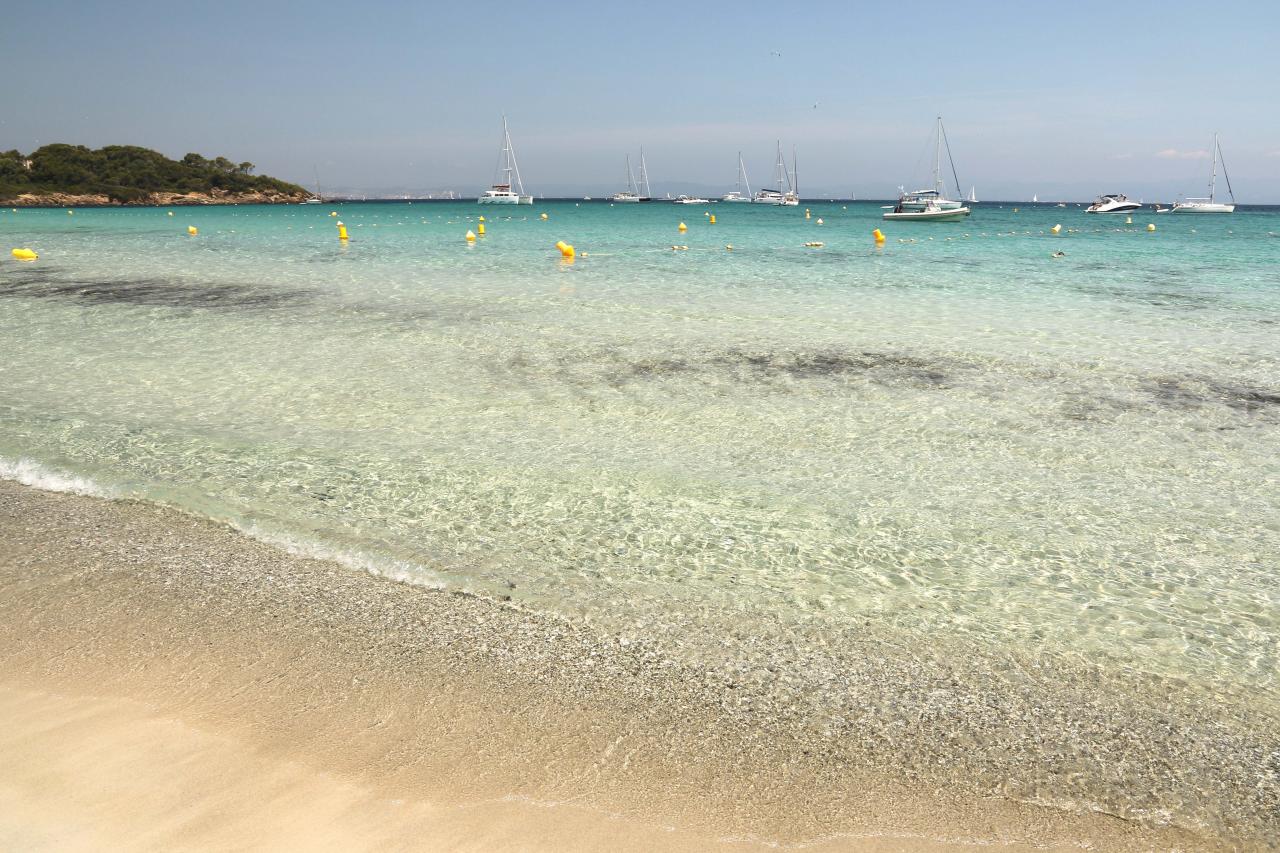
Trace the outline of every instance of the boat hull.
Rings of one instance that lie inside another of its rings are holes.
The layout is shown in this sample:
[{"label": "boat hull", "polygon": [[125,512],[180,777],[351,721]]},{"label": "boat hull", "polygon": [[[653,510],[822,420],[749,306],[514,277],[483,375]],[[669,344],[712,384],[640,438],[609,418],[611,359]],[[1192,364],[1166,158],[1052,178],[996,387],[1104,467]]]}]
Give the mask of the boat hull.
[{"label": "boat hull", "polygon": [[483,196],[477,199],[478,204],[526,205],[533,205],[533,197],[528,195],[512,195],[510,196]]},{"label": "boat hull", "polygon": [[913,211],[891,211],[883,214],[884,220],[903,221],[944,221],[961,219],[970,215],[971,209],[963,206],[958,208],[939,210]]},{"label": "boat hull", "polygon": [[1198,203],[1196,204],[1175,204],[1170,212],[1177,214],[1226,214],[1233,213],[1235,209],[1235,204],[1211,203]]}]

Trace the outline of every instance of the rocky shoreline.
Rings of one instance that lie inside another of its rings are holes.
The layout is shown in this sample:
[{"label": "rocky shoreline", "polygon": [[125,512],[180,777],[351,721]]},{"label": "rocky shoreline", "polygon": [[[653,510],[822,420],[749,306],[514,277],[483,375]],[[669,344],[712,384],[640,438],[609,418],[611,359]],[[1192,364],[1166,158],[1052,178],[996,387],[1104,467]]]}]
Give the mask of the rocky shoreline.
[{"label": "rocky shoreline", "polygon": [[308,192],[287,193],[274,190],[239,192],[213,190],[209,192],[176,193],[172,192],[151,192],[136,200],[122,201],[103,193],[89,194],[49,193],[25,193],[0,200],[0,206],[35,208],[86,207],[196,206],[211,205],[262,204],[298,204],[311,196]]}]

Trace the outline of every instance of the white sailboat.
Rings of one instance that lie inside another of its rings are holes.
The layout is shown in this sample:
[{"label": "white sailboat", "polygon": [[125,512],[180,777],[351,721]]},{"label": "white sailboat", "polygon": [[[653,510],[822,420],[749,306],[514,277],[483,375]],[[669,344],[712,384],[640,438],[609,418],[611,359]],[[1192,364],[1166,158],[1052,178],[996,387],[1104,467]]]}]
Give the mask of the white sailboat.
[{"label": "white sailboat", "polygon": [[777,161],[775,165],[775,178],[777,185],[777,189],[760,189],[752,199],[754,203],[788,206],[797,206],[799,202],[798,189],[791,173],[786,166],[780,141],[777,144]]},{"label": "white sailboat", "polygon": [[649,202],[651,198],[643,148],[641,148],[640,155],[641,167],[641,177],[640,184],[643,188],[643,196],[638,190],[638,186],[630,165],[629,153],[626,158],[627,189],[614,194],[611,201],[622,203],[630,203]]},{"label": "white sailboat", "polygon": [[[935,138],[935,162],[933,172],[933,188],[901,193],[897,207],[901,208],[902,212],[923,211],[930,210],[936,213],[937,211],[965,209],[967,214],[968,210],[961,201],[947,199],[943,193],[943,182],[941,168],[941,154],[945,144],[954,178],[955,170],[941,117],[936,119]],[[957,180],[956,193],[961,192]]]},{"label": "white sailboat", "polygon": [[1215,198],[1216,176],[1217,168],[1221,153],[1218,135],[1216,132],[1213,138],[1213,163],[1209,188],[1209,196],[1205,198],[1186,198],[1182,201],[1174,203],[1170,212],[1184,214],[1233,213],[1235,209],[1235,203],[1233,191],[1225,167],[1225,162],[1223,158],[1222,167],[1225,180],[1226,179],[1231,200],[1230,204],[1216,202]]},{"label": "white sailboat", "polygon": [[[744,202],[748,203],[752,201],[752,196],[748,180],[745,172],[745,168],[741,152],[739,152],[739,161],[738,180],[735,191],[729,192],[722,197],[722,201],[727,202]],[[745,195],[742,193],[745,186]]]},{"label": "white sailboat", "polygon": [[316,191],[314,195],[301,202],[303,204],[321,204],[323,200],[320,183],[318,175],[318,167],[312,167],[315,174]]},{"label": "white sailboat", "polygon": [[976,197],[976,186],[971,186],[971,190],[969,195],[966,201],[971,204],[975,204],[978,203],[978,199]]},{"label": "white sailboat", "polygon": [[896,205],[882,216],[887,220],[949,220],[962,218],[970,215],[971,209],[959,201],[947,199],[943,193],[943,182],[941,170],[941,153],[945,145],[958,195],[961,191],[942,120],[939,115],[936,122],[935,159],[932,189],[902,192]]},{"label": "white sailboat", "polygon": [[[503,118],[503,139],[497,171],[503,175],[503,180],[494,183],[477,201],[481,204],[533,204],[533,196],[525,193],[513,149],[506,118],[504,113]],[[513,190],[513,175],[515,189]]]},{"label": "white sailboat", "polygon": [[1033,194],[1033,197],[1031,201],[1033,203],[1038,203],[1038,194]]}]

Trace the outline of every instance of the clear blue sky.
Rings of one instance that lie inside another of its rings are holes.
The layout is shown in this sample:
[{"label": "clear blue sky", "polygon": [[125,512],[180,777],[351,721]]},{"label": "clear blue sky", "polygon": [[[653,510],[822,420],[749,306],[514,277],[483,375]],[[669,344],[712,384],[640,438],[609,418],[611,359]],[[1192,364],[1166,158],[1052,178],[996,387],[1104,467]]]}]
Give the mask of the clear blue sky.
[{"label": "clear blue sky", "polygon": [[189,151],[254,161],[262,172],[311,184],[314,164],[328,187],[368,191],[447,188],[475,194],[492,180],[503,110],[509,117],[527,188],[539,194],[602,194],[620,187],[624,154],[644,144],[656,190],[724,191],[732,187],[740,148],[754,186],[771,176],[775,138],[798,147],[803,192],[884,197],[928,177],[925,150],[934,115],[944,115],[963,186],[976,185],[982,198],[1083,198],[1114,190],[1153,200],[1200,193],[1207,180],[1209,137],[1218,129],[1239,199],[1280,202],[1280,5],[1268,3],[1112,2],[1016,3],[631,3],[375,2],[71,2],[43,0],[8,13],[0,38],[6,73],[0,92],[0,149],[30,150],[47,142],[140,144],[178,157]]}]

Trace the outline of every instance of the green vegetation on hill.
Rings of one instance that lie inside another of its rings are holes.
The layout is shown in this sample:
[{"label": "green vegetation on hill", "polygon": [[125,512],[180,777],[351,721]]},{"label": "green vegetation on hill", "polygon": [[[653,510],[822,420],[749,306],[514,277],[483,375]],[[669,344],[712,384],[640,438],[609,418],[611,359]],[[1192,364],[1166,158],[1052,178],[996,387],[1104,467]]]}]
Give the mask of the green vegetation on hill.
[{"label": "green vegetation on hill", "polygon": [[25,156],[15,150],[0,152],[0,198],[14,197],[23,193],[105,194],[113,200],[126,203],[144,199],[152,192],[190,193],[274,191],[291,194],[307,192],[302,187],[265,176],[253,176],[254,164],[246,162],[236,164],[222,157],[208,159],[198,154],[190,153],[177,162],[158,152],[135,146],[107,146],[97,150],[66,144],[49,144]]}]

